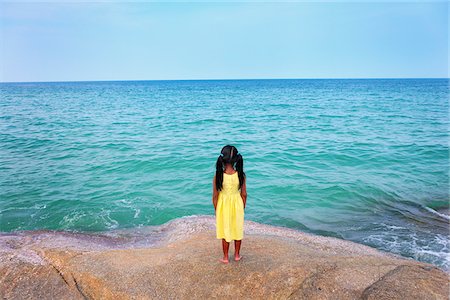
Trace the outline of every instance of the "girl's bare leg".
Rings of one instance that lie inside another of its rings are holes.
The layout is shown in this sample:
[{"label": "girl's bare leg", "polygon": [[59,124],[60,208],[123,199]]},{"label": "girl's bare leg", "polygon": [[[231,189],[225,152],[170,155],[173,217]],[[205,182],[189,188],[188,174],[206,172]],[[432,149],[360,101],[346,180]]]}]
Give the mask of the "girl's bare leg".
[{"label": "girl's bare leg", "polygon": [[229,262],[228,259],[229,244],[231,243],[227,242],[226,241],[225,239],[222,239],[222,246],[224,254],[224,258],[219,260],[224,263],[228,263]]},{"label": "girl's bare leg", "polygon": [[239,261],[242,257],[240,254],[241,241],[243,240],[235,240],[235,261]]}]

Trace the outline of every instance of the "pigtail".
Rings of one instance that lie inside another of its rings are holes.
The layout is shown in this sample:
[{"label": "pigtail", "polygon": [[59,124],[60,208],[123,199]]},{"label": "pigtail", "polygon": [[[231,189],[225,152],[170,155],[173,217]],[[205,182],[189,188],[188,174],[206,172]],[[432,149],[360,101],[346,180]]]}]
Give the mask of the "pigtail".
[{"label": "pigtail", "polygon": [[224,164],[223,161],[223,157],[224,156],[220,155],[219,156],[216,163],[216,171],[215,182],[217,192],[222,190],[223,174],[223,168]]},{"label": "pigtail", "polygon": [[236,162],[235,167],[238,173],[239,181],[239,190],[244,183],[245,175],[245,174],[243,170],[243,165],[244,163],[242,155],[239,153],[238,153],[236,158]]}]

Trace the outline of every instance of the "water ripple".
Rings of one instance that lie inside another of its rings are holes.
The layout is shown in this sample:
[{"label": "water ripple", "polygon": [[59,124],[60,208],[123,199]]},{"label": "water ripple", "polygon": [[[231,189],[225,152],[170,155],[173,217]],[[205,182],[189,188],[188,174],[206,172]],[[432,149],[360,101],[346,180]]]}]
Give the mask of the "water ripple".
[{"label": "water ripple", "polygon": [[211,199],[213,171],[220,148],[227,143],[235,144],[244,155],[248,184],[247,219],[352,240],[449,268],[448,247],[449,209],[448,80],[412,80],[251,80],[229,81],[168,81],[0,84],[0,231],[58,229],[84,231],[96,231],[156,225],[185,215],[214,214]]}]

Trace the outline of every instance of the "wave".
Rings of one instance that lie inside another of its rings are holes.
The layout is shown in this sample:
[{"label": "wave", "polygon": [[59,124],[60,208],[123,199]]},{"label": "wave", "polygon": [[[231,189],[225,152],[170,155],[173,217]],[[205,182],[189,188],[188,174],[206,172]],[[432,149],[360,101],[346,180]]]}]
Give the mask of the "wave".
[{"label": "wave", "polygon": [[450,215],[444,214],[437,211],[427,206],[424,206],[424,208],[430,212],[439,216],[442,217],[442,218],[450,221]]}]

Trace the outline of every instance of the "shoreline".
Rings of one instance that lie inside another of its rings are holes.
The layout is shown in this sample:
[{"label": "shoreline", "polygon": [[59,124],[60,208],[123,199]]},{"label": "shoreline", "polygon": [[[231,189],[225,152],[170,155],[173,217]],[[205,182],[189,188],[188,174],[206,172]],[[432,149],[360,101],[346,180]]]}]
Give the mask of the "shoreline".
[{"label": "shoreline", "polygon": [[[433,293],[435,299],[448,299],[448,273],[431,264],[419,262],[349,241],[331,237],[318,236],[287,228],[247,221],[244,225],[244,239],[241,251],[243,258],[240,262],[231,261],[226,265],[218,261],[222,254],[220,244],[215,235],[215,217],[206,215],[178,217],[160,226],[144,227],[92,234],[45,230],[8,233],[0,233],[0,296],[5,299],[25,298],[98,299],[211,298],[229,296],[237,296],[247,298],[290,298],[297,299],[314,298],[327,299],[331,298],[348,299],[362,298],[369,299],[421,299]],[[230,257],[234,248],[230,246]]]},{"label": "shoreline", "polygon": [[[9,248],[6,244],[11,243],[39,245],[50,248],[65,248],[78,251],[109,250],[118,250],[160,247],[181,239],[188,234],[194,234],[208,231],[215,231],[215,217],[210,215],[190,215],[172,219],[160,225],[150,225],[146,226],[98,231],[54,230],[48,229],[26,230],[20,230],[9,232],[0,232],[0,254]],[[244,220],[244,244],[247,234],[252,235],[257,234],[285,238],[300,241],[304,241],[323,249],[325,244],[330,244],[329,248],[339,249],[354,254],[367,254],[409,260],[420,263],[430,264],[450,275],[450,271],[429,263],[419,261],[414,259],[359,243],[335,237],[318,235],[286,227],[266,224],[253,221]]]},{"label": "shoreline", "polygon": [[[92,245],[96,245],[101,249],[130,249],[160,246],[181,239],[187,234],[193,234],[208,231],[215,230],[215,220],[214,216],[208,215],[190,215],[173,219],[160,225],[152,225],[137,227],[117,229],[112,229],[104,231],[87,231],[40,229],[34,230],[20,230],[9,232],[0,232],[0,252],[4,245],[3,240],[8,238],[13,239],[30,238],[42,245],[53,247],[67,247],[74,250],[82,250],[85,244],[80,243],[81,240]],[[262,234],[267,235],[307,241],[313,244],[321,244],[330,243],[335,247],[344,249],[353,253],[369,253],[375,255],[384,255],[396,258],[405,259],[416,260],[393,253],[381,250],[362,244],[352,241],[329,236],[323,236],[305,232],[287,227],[266,224],[248,220],[244,220],[244,241],[246,234]],[[348,248],[351,244],[353,248]]]}]

